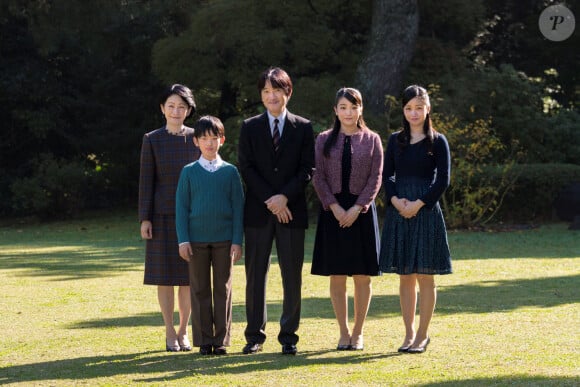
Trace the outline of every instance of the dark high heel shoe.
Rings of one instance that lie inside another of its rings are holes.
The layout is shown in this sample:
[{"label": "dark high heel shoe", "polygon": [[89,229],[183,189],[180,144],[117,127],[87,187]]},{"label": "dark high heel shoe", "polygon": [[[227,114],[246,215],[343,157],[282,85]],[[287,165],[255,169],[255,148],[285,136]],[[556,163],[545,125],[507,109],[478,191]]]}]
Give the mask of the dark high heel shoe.
[{"label": "dark high heel shoe", "polygon": [[[408,340],[406,338],[403,344],[403,345],[398,348],[397,352],[402,353],[407,353],[408,351],[411,347],[414,341],[414,339]],[[408,343],[407,345],[404,343]]]},{"label": "dark high heel shoe", "polygon": [[363,335],[358,335],[355,340],[353,344],[352,342],[352,338],[351,341],[351,350],[364,350],[364,346]]},{"label": "dark high heel shoe", "polygon": [[407,353],[416,354],[424,353],[427,349],[428,344],[429,346],[430,341],[430,337],[428,337],[420,344],[423,344],[417,347],[412,347],[408,348]]},{"label": "dark high heel shoe", "polygon": [[191,351],[192,349],[191,345],[186,334],[180,338],[178,336],[178,343],[181,351]]},{"label": "dark high heel shoe", "polygon": [[166,337],[166,351],[169,352],[179,352],[181,349],[177,340],[172,340],[171,344]]},{"label": "dark high heel shoe", "polygon": [[341,339],[340,339],[336,349],[339,351],[345,351],[350,350],[352,349],[352,345],[350,343],[351,338],[349,336],[346,344],[341,343],[341,341],[344,342],[343,338],[341,336]]}]

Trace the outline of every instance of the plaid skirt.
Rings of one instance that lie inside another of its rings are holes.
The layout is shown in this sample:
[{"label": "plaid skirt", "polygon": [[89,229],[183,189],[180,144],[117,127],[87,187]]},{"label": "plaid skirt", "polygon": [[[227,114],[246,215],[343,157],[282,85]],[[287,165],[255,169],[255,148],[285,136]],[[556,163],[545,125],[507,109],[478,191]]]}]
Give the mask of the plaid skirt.
[{"label": "plaid skirt", "polygon": [[154,214],[152,222],[152,230],[153,238],[146,241],[145,271],[144,274],[144,284],[149,285],[178,286],[189,286],[188,263],[179,256],[179,251],[176,230],[175,219],[175,215],[164,215]]}]

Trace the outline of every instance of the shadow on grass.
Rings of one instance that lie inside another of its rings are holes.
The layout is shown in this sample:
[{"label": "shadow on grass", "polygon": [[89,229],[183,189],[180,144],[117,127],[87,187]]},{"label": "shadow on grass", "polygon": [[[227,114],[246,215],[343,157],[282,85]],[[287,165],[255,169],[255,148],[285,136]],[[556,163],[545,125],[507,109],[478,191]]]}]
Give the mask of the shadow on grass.
[{"label": "shadow on grass", "polygon": [[[440,288],[438,294],[437,314],[444,315],[459,313],[483,313],[511,311],[523,307],[535,307],[546,308],[578,302],[578,290],[580,286],[580,275],[532,279],[497,281],[483,281],[476,283]],[[153,312],[138,315],[116,318],[81,321],[70,324],[66,328],[73,329],[116,327],[162,326],[160,313]],[[302,300],[302,319],[316,318],[335,319],[329,297],[309,297]],[[398,295],[375,295],[372,299],[368,316],[378,318],[390,315],[398,315],[400,311]],[[278,323],[282,310],[281,303],[271,301],[268,305],[268,319],[269,329],[272,330],[271,325]],[[245,322],[245,304],[238,303],[233,306],[232,314],[234,322]],[[349,309],[352,315],[353,301],[351,296],[349,302]],[[178,320],[177,312],[173,319]]]},{"label": "shadow on grass", "polygon": [[[437,314],[474,313],[485,313],[510,311],[524,307],[535,307],[546,308],[568,304],[573,304],[578,302],[580,283],[580,275],[497,281],[483,281],[472,283],[438,288]],[[399,296],[379,295],[372,298],[369,316],[377,316],[387,313],[399,313]]]},{"label": "shadow on grass", "polygon": [[[0,384],[23,382],[38,382],[44,380],[61,380],[90,383],[93,378],[112,378],[136,374],[132,382],[139,383],[163,383],[199,375],[210,376],[228,374],[243,374],[255,371],[269,371],[306,366],[330,364],[342,364],[349,365],[367,362],[369,360],[385,358],[402,355],[397,353],[367,354],[357,351],[346,352],[339,357],[324,357],[328,352],[337,352],[331,349],[321,351],[300,351],[295,357],[276,353],[261,353],[253,355],[244,355],[240,353],[232,353],[226,356],[202,356],[196,353],[169,354],[161,351],[107,356],[84,357],[73,359],[39,362],[24,365],[1,367]],[[128,376],[117,382],[122,384],[127,383]],[[156,376],[143,377],[149,374]]]},{"label": "shadow on grass", "polygon": [[[337,352],[331,349],[322,351],[301,351],[295,356],[267,353],[261,353],[254,355],[231,354],[219,357],[213,356],[203,357],[197,354],[169,354],[158,351],[108,356],[100,356],[42,362],[1,368],[0,384],[23,382],[35,383],[45,380],[60,380],[78,383],[91,383],[92,380],[100,378],[123,378],[118,383],[124,384],[130,381],[136,383],[165,383],[199,375],[211,377],[226,374],[245,374],[256,372],[281,370],[292,368],[299,372],[299,367],[310,367],[314,365],[341,364],[348,366],[374,360],[406,355],[397,353],[367,354],[358,351],[346,352],[339,357],[324,357],[328,352]],[[477,386],[504,385],[577,385],[579,378],[569,377],[552,377],[521,375],[512,375],[502,377],[470,379],[446,382],[423,384],[423,386],[456,386],[473,385]]]},{"label": "shadow on grass", "polygon": [[9,270],[26,269],[20,273],[13,274],[17,276],[28,277],[45,277],[54,276],[57,281],[93,278],[108,277],[113,275],[120,275],[126,271],[143,269],[143,249],[140,245],[132,246],[125,244],[114,245],[110,243],[85,245],[52,246],[44,244],[36,244],[32,243],[20,252],[14,252],[7,248],[0,252],[0,269]]},{"label": "shadow on grass", "polygon": [[554,377],[523,375],[514,375],[499,377],[481,378],[467,379],[455,381],[420,384],[417,386],[426,387],[449,387],[480,386],[484,387],[495,386],[562,386],[578,386],[580,383],[580,378],[574,377]]}]

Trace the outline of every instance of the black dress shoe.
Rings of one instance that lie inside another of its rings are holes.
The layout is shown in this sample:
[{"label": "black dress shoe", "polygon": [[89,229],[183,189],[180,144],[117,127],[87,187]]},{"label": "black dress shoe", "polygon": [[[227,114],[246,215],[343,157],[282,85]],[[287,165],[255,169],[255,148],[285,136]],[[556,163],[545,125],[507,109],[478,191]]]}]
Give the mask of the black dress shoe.
[{"label": "black dress shoe", "polygon": [[248,342],[244,347],[243,349],[243,353],[246,354],[253,354],[261,351],[262,349],[262,345],[259,343]]},{"label": "black dress shoe", "polygon": [[337,346],[337,350],[340,351],[347,351],[352,349],[352,346],[349,344],[338,344]]},{"label": "black dress shoe", "polygon": [[296,345],[292,344],[285,344],[283,345],[282,346],[282,354],[289,355],[296,355],[297,351],[297,349]]},{"label": "black dress shoe", "polygon": [[411,346],[402,346],[400,347],[399,347],[397,351],[400,353],[407,353],[410,347]]},{"label": "black dress shoe", "polygon": [[225,355],[227,354],[227,350],[226,347],[222,345],[223,346],[214,346],[213,349],[213,353],[216,355]]},{"label": "black dress shoe", "polygon": [[417,347],[409,347],[407,351],[407,353],[416,354],[424,353],[426,351],[427,347],[430,342],[430,338],[428,337],[427,339],[423,341],[422,345]]},{"label": "black dress shoe", "polygon": [[199,353],[202,355],[211,355],[212,353],[212,345],[201,345],[200,348]]}]

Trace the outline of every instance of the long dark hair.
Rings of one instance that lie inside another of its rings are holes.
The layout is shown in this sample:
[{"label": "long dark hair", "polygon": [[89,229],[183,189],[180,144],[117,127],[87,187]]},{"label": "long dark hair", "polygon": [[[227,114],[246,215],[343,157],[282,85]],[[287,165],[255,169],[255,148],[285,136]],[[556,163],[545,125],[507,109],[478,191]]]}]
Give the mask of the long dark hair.
[{"label": "long dark hair", "polygon": [[[354,105],[362,107],[362,96],[359,90],[352,88],[344,87],[339,89],[336,94],[334,106],[338,106],[338,103],[341,98],[345,98]],[[335,114],[335,118],[331,133],[324,144],[323,153],[325,157],[329,157],[330,150],[335,144],[337,140],[341,125],[338,115]],[[361,113],[357,122],[357,128],[367,128]]]},{"label": "long dark hair", "polygon": [[[402,100],[402,107],[404,108],[410,100],[417,97],[422,100],[426,106],[430,107],[430,103],[428,94],[425,88],[417,85],[410,85],[403,91]],[[428,153],[432,154],[433,143],[437,133],[432,126],[432,122],[429,111],[427,114],[423,127],[423,131],[426,137]],[[401,149],[403,149],[410,144],[411,136],[410,129],[410,125],[403,113],[402,123],[403,125],[403,130],[398,134],[397,139]]]}]

